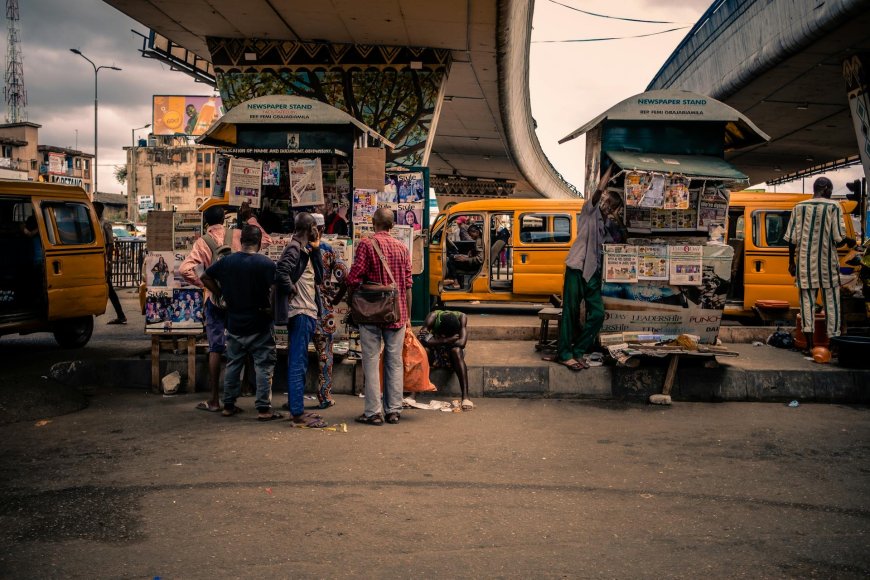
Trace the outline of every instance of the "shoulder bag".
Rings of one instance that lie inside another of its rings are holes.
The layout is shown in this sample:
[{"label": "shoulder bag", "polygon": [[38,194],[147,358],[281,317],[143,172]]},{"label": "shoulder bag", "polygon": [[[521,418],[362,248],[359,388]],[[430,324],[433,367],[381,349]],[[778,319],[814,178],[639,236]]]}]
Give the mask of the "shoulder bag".
[{"label": "shoulder bag", "polygon": [[393,274],[386,261],[376,240],[372,239],[372,244],[391,281],[391,285],[382,285],[370,283],[363,283],[353,292],[350,302],[351,315],[355,324],[364,324],[383,325],[396,323],[400,318],[399,294]]}]

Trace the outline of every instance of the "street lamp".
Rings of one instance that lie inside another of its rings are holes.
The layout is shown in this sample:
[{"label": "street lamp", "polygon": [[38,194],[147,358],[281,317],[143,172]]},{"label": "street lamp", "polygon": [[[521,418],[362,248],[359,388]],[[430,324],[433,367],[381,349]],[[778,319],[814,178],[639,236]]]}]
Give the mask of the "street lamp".
[{"label": "street lamp", "polygon": [[94,195],[98,190],[98,86],[97,82],[98,76],[98,72],[102,69],[121,71],[119,67],[106,65],[98,66],[88,58],[78,49],[70,49],[71,52],[80,56],[91,64],[94,70],[95,75],[94,80],[94,158],[93,169]]},{"label": "street lamp", "polygon": [[138,200],[136,199],[137,187],[136,179],[137,167],[135,132],[144,129],[151,127],[150,123],[141,127],[131,129],[131,137],[132,145],[130,153],[130,162],[127,179],[130,185],[128,193],[128,219],[133,219],[132,216],[137,218],[133,220],[138,222]]}]

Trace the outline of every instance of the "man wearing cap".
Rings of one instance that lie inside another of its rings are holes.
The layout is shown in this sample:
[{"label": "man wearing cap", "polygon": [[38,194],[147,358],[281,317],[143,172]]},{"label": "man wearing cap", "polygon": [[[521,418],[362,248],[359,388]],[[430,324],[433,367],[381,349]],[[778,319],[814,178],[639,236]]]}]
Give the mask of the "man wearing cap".
[{"label": "man wearing cap", "polygon": [[[318,318],[312,340],[320,360],[320,373],[318,393],[319,408],[324,409],[336,405],[331,393],[332,386],[334,333],[337,325],[334,312],[335,305],[341,301],[346,290],[345,282],[348,270],[346,265],[339,255],[337,255],[331,245],[321,239],[320,246],[320,254],[323,267],[323,278],[319,286],[318,299]],[[325,217],[319,213],[312,213],[318,231],[322,234],[325,226]]]},{"label": "man wearing cap", "polygon": [[789,273],[795,277],[795,283],[799,290],[802,330],[806,338],[808,351],[812,351],[815,314],[814,309],[818,292],[822,291],[827,321],[827,333],[829,337],[838,336],[840,329],[840,289],[839,262],[836,248],[846,245],[853,248],[856,241],[845,236],[843,213],[840,204],[830,199],[834,188],[831,180],[820,176],[813,184],[814,198],[795,204],[785,237],[789,245]]}]

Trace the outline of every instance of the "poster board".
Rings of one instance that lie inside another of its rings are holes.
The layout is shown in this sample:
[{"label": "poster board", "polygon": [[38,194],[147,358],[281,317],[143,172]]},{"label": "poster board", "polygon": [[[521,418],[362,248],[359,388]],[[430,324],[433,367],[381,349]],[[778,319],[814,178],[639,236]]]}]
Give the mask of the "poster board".
[{"label": "poster board", "polygon": [[148,234],[146,244],[148,252],[163,251],[174,251],[174,220],[172,211],[150,211],[147,215],[147,230]]},{"label": "poster board", "polygon": [[152,334],[189,334],[202,332],[204,321],[204,295],[202,289],[189,285],[179,273],[179,268],[186,256],[186,252],[160,251],[150,251],[146,254],[143,264],[143,275],[146,286],[145,315],[145,332]]}]

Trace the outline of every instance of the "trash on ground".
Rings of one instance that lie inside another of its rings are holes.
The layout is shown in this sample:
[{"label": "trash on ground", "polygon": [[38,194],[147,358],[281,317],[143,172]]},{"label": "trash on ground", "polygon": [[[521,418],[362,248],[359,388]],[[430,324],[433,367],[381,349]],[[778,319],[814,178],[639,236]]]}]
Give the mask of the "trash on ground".
[{"label": "trash on ground", "polygon": [[800,405],[799,401],[795,400],[792,400],[792,401],[788,403],[788,407],[795,408],[799,407]]},{"label": "trash on ground", "polygon": [[163,377],[161,381],[161,384],[164,394],[169,395],[175,394],[178,390],[181,383],[181,379],[179,371],[173,371],[173,372]]},{"label": "trash on ground", "polygon": [[44,420],[40,420],[35,423],[35,427],[42,427],[51,423],[51,419],[42,419]]}]

